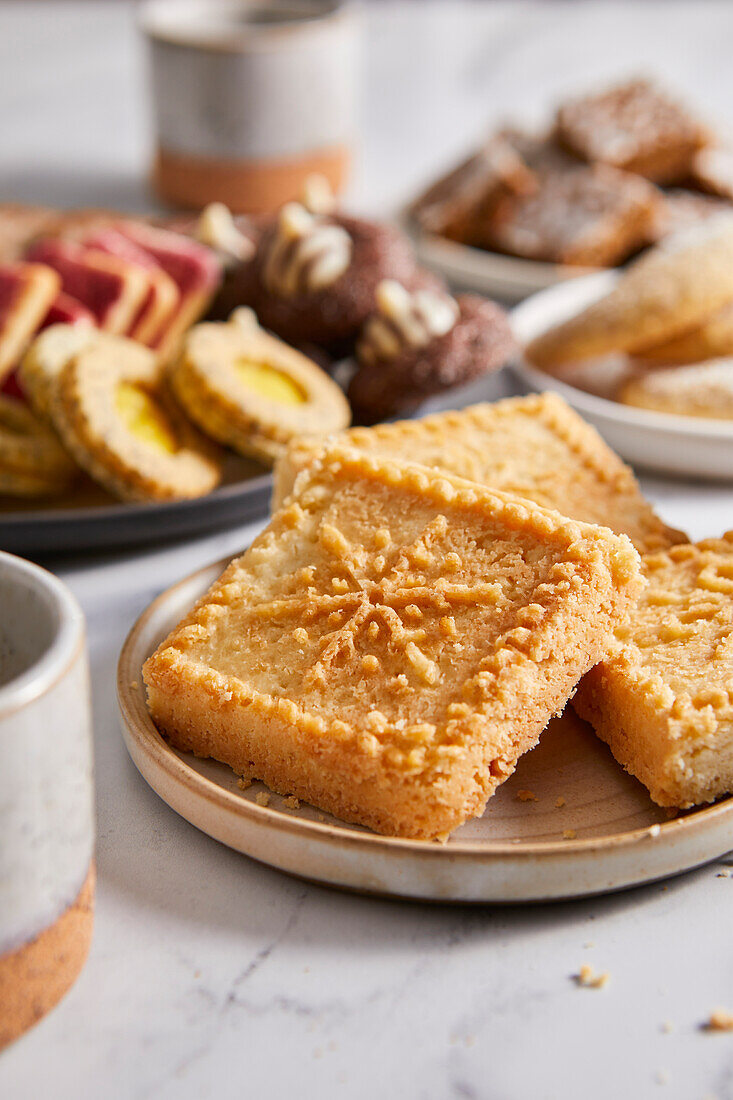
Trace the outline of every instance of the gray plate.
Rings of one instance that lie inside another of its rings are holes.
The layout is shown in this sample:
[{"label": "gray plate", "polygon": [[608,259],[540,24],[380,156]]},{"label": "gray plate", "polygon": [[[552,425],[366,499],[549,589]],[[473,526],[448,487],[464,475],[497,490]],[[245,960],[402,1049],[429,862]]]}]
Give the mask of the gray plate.
[{"label": "gray plate", "polygon": [[5,500],[0,505],[0,549],[28,556],[111,547],[121,548],[152,541],[172,539],[243,523],[267,515],[273,476],[255,463],[232,457],[225,472],[225,484],[206,496],[189,500],[141,504],[120,502],[90,484],[68,498],[41,508],[37,503]]}]

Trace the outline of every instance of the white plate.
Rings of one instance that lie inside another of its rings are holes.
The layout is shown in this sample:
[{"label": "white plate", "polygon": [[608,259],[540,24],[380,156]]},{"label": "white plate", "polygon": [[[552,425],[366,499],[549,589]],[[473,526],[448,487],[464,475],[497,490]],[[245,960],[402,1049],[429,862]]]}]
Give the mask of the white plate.
[{"label": "white plate", "polygon": [[[733,846],[733,798],[671,820],[651,802],[644,788],[616,765],[605,747],[571,711],[548,726],[537,749],[523,758],[514,776],[497,791],[483,817],[458,829],[446,844],[386,838],[341,822],[306,805],[290,810],[282,797],[272,795],[268,806],[257,805],[256,798],[265,788],[257,782],[243,792],[229,767],[173,750],[156,729],[146,710],[141,672],[143,661],[222,571],[225,560],[198,571],[160,596],[137,621],[126,642],[119,661],[118,688],[123,734],[132,759],[151,787],[181,816],[212,837],[245,854],[281,870],[323,883],[367,893],[449,902],[518,902],[567,898],[603,893],[669,876],[717,858]],[[537,801],[518,798],[519,792],[532,792]]]},{"label": "white plate", "polygon": [[[550,390],[559,394],[587,420],[594,425],[613,449],[630,463],[663,473],[723,481],[733,481],[733,422],[680,416],[629,407],[578,388],[551,376],[521,358],[513,364],[514,371],[528,389],[542,391]],[[610,289],[619,276],[614,272],[600,272],[542,291],[515,308],[510,317],[519,344],[525,344],[551,326],[585,307]]]},{"label": "white plate", "polygon": [[422,232],[408,225],[420,261],[438,272],[453,285],[472,290],[512,303],[518,302],[541,290],[587,274],[594,269],[572,265],[564,265],[522,259],[458,243],[442,237]]}]

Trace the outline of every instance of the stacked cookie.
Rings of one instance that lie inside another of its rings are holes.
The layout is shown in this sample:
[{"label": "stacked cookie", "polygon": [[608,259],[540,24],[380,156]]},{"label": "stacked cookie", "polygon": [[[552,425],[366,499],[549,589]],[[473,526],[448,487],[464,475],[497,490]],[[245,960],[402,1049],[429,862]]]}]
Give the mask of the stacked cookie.
[{"label": "stacked cookie", "polygon": [[592,378],[594,362],[614,353],[627,356],[614,396],[623,404],[681,415],[731,419],[733,404],[733,214],[725,212],[706,222],[704,226],[683,230],[640,258],[621,276],[610,291],[577,314],[539,335],[525,350],[529,359],[548,373],[572,377],[577,364],[585,364],[586,378]]},{"label": "stacked cookie", "polygon": [[[322,436],[347,427],[353,411],[365,424],[416,408],[424,398],[503,366],[514,347],[506,315],[497,305],[471,295],[454,299],[440,281],[419,267],[405,234],[392,227],[336,212],[329,190],[318,178],[309,181],[301,203],[289,203],[273,217],[236,221],[221,204],[207,208],[195,222],[165,229],[92,211],[32,224],[41,234],[31,242],[7,241],[8,254],[22,253],[31,258],[10,266],[5,295],[5,333],[0,328],[0,365],[9,371],[37,329],[41,331],[6,384],[6,393],[36,410],[36,432],[54,427],[64,447],[86,473],[124,499],[171,499],[208,493],[221,479],[221,444],[270,466],[295,436]],[[58,486],[58,480],[5,477],[5,492],[26,495],[32,485],[40,494]],[[0,421],[0,434],[14,431],[9,416]],[[323,367],[341,373],[338,386]],[[195,324],[207,309],[213,321]],[[350,357],[348,364],[334,362],[335,355]],[[5,212],[10,226],[18,211]]]},{"label": "stacked cookie", "polygon": [[493,134],[478,152],[431,186],[410,208],[419,229],[470,245],[531,260],[599,267],[615,266],[672,231],[703,220],[729,205],[733,197],[733,157],[716,146],[716,136],[673,96],[649,79],[636,79],[561,103],[549,131],[536,135],[509,128]]},{"label": "stacked cookie", "polygon": [[691,546],[682,533],[666,527],[643,497],[631,472],[560,398],[547,395],[513,399],[413,421],[350,430],[327,444],[295,440],[277,463],[273,521],[245,555],[237,559],[145,665],[144,673],[152,716],[176,746],[225,761],[241,774],[262,779],[280,793],[297,795],[341,817],[391,835],[442,836],[484,808],[487,800],[538,738],[548,719],[570,700],[609,745],[619,763],[642,781],[658,804],[683,807],[710,801],[733,789],[733,578],[732,536]]},{"label": "stacked cookie", "polygon": [[[60,495],[81,470],[121,500],[169,500],[200,496],[213,490],[221,481],[224,456],[221,443],[270,465],[294,436],[332,433],[350,424],[349,406],[340,387],[316,364],[261,329],[251,311],[242,310],[231,321],[196,324],[185,335],[180,353],[169,365],[139,342],[88,326],[55,325],[45,329],[29,346],[17,375],[27,402],[6,398],[0,405],[0,469],[5,473],[1,491],[16,495]],[[28,456],[20,470],[16,440],[22,420],[25,451],[34,456],[32,468]]]},{"label": "stacked cookie", "polygon": [[348,358],[352,364],[343,375],[354,418],[366,424],[414,410],[424,399],[501,367],[510,357],[514,345],[504,311],[494,303],[468,294],[455,299],[438,278],[419,266],[407,237],[393,226],[347,216],[336,210],[325,181],[309,180],[301,203],[290,202],[271,218],[233,220],[222,206],[209,207],[189,231],[220,251],[226,271],[223,286],[213,306],[212,316],[228,315],[232,308],[246,306],[255,311],[261,325],[288,343],[315,355],[324,362]]}]

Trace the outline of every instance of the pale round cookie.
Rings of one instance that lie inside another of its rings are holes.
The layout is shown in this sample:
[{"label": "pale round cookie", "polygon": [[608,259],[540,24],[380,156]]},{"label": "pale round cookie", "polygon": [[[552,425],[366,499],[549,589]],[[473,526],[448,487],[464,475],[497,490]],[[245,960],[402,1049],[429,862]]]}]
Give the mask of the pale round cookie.
[{"label": "pale round cookie", "polygon": [[196,325],[188,332],[181,355],[169,372],[172,389],[187,413],[204,432],[242,453],[272,464],[295,436],[324,436],[347,427],[350,422],[350,407],[340,387],[319,367],[304,355],[263,330],[251,310],[236,310],[228,322],[213,322]]},{"label": "pale round cookie", "polygon": [[688,366],[650,371],[639,375],[622,385],[617,396],[621,403],[636,407],[685,416],[718,419],[733,419],[733,358],[722,358]]},{"label": "pale round cookie", "polygon": [[63,448],[52,429],[42,421],[21,401],[0,395],[0,493],[18,496],[58,495],[71,484],[78,472],[77,467]]},{"label": "pale round cookie", "polygon": [[728,303],[706,320],[698,327],[677,337],[646,349],[637,357],[645,362],[653,365],[698,363],[711,359],[733,355],[733,303]]},{"label": "pale round cookie", "polygon": [[94,341],[106,336],[91,325],[55,324],[42,331],[34,340],[26,352],[19,366],[18,374],[23,391],[38,415],[49,419],[52,395],[61,370],[75,354]]},{"label": "pale round cookie", "polygon": [[693,329],[733,299],[733,214],[725,212],[671,237],[636,261],[607,294],[576,315],[550,329],[531,342],[527,349],[527,356],[540,367],[551,370],[571,363],[614,352],[638,353]]},{"label": "pale round cookie", "polygon": [[94,342],[81,349],[63,368],[53,391],[51,412],[54,423],[69,451],[93,478],[120,498],[130,500],[165,500],[198,497],[214,489],[221,479],[221,456],[215,445],[199,435],[170,397],[154,353],[129,339],[109,336],[104,342]]}]

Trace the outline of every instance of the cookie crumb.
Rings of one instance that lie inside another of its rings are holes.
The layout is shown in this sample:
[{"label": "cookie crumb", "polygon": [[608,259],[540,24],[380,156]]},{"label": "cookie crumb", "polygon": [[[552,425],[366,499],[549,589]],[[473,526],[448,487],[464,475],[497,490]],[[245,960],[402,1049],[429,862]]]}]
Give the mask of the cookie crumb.
[{"label": "cookie crumb", "polygon": [[533,791],[525,789],[521,789],[516,793],[516,798],[520,801],[524,802],[531,801],[538,801],[537,797]]},{"label": "cookie crumb", "polygon": [[656,1083],[660,1085],[664,1085],[668,1083],[669,1079],[668,1073],[664,1070],[659,1069],[656,1073],[655,1078]]},{"label": "cookie crumb", "polygon": [[562,808],[566,805],[566,801],[563,796],[559,796],[556,800],[555,805],[556,808]]},{"label": "cookie crumb", "polygon": [[584,988],[601,989],[606,986],[610,978],[609,972],[603,972],[597,975],[589,964],[583,964],[578,974],[573,977],[577,985]]},{"label": "cookie crumb", "polygon": [[317,813],[317,818],[319,822],[325,822],[326,820],[326,816],[321,813]]},{"label": "cookie crumb", "polygon": [[731,873],[729,869],[725,868],[717,872],[716,877],[721,877],[725,878],[730,877]]},{"label": "cookie crumb", "polygon": [[271,794],[269,792],[261,791],[255,795],[255,801],[259,806],[264,807],[268,806],[271,798]]},{"label": "cookie crumb", "polygon": [[253,782],[251,778],[240,777],[237,782],[238,787],[243,790],[247,789],[251,786]]},{"label": "cookie crumb", "polygon": [[661,828],[659,824],[654,824],[649,828],[648,833],[649,831],[649,836],[655,838],[659,836],[661,831]]},{"label": "cookie crumb", "polygon": [[590,949],[595,947],[595,942],[593,941],[588,941],[583,945],[585,950],[586,949]]},{"label": "cookie crumb", "polygon": [[140,685],[139,684],[139,680],[135,679],[131,681],[129,685],[132,690],[138,690]]},{"label": "cookie crumb", "polygon": [[668,1020],[663,1022],[661,1026],[661,1030],[664,1034],[668,1034],[672,1033],[673,1029],[673,1025],[671,1021]]},{"label": "cookie crumb", "polygon": [[300,800],[295,796],[290,796],[286,797],[283,801],[283,806],[289,809],[296,810],[300,808]]},{"label": "cookie crumb", "polygon": [[577,834],[574,829],[564,829],[561,837],[565,840],[571,840],[576,838]]},{"label": "cookie crumb", "polygon": [[712,1011],[708,1020],[703,1026],[703,1029],[709,1031],[733,1031],[733,1014],[727,1010],[719,1007]]}]

